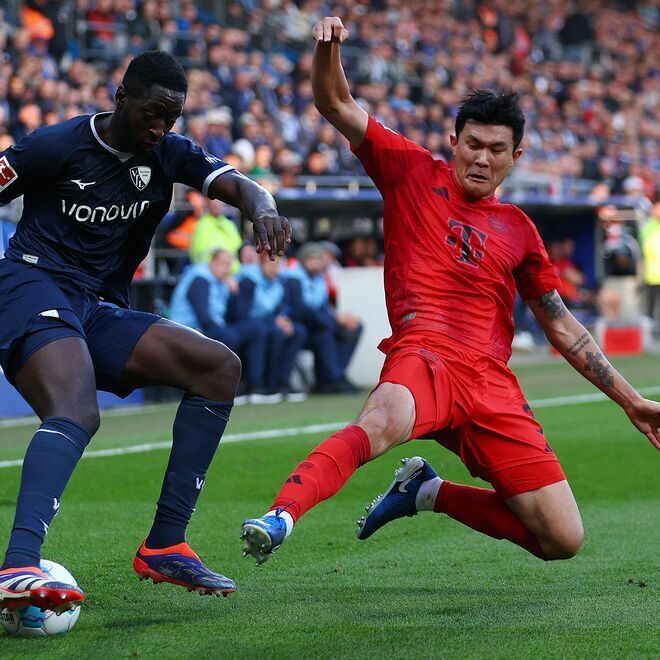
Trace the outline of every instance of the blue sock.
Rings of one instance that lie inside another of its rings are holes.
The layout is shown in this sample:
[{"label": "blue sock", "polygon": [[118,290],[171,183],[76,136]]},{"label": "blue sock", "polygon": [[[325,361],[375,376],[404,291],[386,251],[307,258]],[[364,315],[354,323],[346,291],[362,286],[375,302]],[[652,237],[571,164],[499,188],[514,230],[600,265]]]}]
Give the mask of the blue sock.
[{"label": "blue sock", "polygon": [[168,547],[185,541],[185,533],[205,481],[206,473],[216,451],[230,415],[233,403],[214,402],[203,398],[185,394],[178,409],[173,428],[173,443],[169,461],[164,479],[153,526],[146,540],[147,547],[154,549]]},{"label": "blue sock", "polygon": [[90,434],[73,420],[63,417],[52,417],[45,420],[35,434],[27,450],[24,460],[14,522],[6,555],[2,569],[26,566],[39,566],[42,545],[50,524],[59,509],[61,496],[71,475],[91,438]]}]

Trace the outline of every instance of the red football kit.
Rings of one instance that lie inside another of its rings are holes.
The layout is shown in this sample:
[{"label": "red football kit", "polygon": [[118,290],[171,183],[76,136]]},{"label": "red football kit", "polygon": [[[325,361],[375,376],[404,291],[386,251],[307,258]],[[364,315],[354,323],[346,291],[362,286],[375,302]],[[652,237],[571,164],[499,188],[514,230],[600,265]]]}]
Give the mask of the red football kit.
[{"label": "red football kit", "polygon": [[385,294],[392,335],[378,346],[387,356],[379,381],[402,384],[411,391],[416,403],[416,421],[411,438],[433,438],[458,454],[472,474],[490,482],[501,497],[506,498],[563,480],[564,474],[507,363],[514,331],[512,318],[516,289],[525,300],[537,298],[561,285],[534,224],[518,207],[500,203],[494,196],[476,201],[469,199],[454,178],[453,170],[421,147],[370,118],[364,142],[355,152],[384,198]]}]

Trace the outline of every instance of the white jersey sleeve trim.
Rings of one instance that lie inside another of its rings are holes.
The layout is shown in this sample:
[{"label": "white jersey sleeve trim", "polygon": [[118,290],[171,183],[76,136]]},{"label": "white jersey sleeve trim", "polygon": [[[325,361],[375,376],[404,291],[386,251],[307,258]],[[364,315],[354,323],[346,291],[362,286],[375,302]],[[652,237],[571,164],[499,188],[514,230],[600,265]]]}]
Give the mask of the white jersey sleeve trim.
[{"label": "white jersey sleeve trim", "polygon": [[226,165],[216,170],[215,170],[208,175],[205,180],[202,187],[202,191],[201,191],[204,196],[208,196],[208,191],[211,184],[217,177],[225,173],[230,171],[234,171],[236,169],[231,165]]}]

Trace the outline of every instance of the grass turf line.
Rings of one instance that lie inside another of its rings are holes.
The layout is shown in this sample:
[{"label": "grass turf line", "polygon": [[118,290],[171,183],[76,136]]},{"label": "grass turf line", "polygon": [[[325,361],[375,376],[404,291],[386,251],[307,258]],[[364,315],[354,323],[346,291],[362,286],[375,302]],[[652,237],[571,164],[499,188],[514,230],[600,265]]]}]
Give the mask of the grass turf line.
[{"label": "grass turf line", "polygon": [[[201,598],[170,586],[139,583],[130,566],[132,555],[149,525],[167,457],[167,452],[109,458],[81,463],[62,502],[62,513],[55,521],[43,555],[67,565],[90,595],[75,631],[63,639],[20,640],[0,637],[0,658],[136,657],[157,658],[287,656],[327,658],[402,657],[651,657],[660,651],[657,622],[659,541],[657,458],[646,440],[632,428],[614,404],[589,405],[539,410],[537,414],[568,475],[584,516],[587,537],[583,553],[569,562],[542,563],[511,545],[483,537],[440,515],[424,514],[392,524],[367,541],[358,543],[352,530],[364,504],[388,484],[399,457],[419,453],[429,458],[444,477],[463,482],[470,481],[457,458],[433,443],[421,441],[398,449],[361,469],[338,496],[311,511],[275,558],[259,569],[241,556],[237,534],[244,517],[262,512],[291,468],[322,438],[260,440],[221,446],[191,527],[190,540],[212,567],[236,579],[241,590],[228,599]],[[273,423],[282,427],[321,421],[335,407],[336,419],[352,415],[362,401],[344,398],[308,409]],[[0,487],[0,529],[6,542],[20,470],[4,470]],[[544,395],[566,394],[566,385]],[[542,387],[542,374],[533,372]]]}]

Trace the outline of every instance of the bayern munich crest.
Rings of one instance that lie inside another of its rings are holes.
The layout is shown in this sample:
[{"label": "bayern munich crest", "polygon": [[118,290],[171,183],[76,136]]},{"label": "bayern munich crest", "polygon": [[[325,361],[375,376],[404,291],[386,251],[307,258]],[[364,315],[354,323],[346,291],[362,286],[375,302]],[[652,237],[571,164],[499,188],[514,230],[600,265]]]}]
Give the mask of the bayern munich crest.
[{"label": "bayern munich crest", "polygon": [[133,183],[140,192],[145,189],[149,183],[151,178],[151,168],[147,166],[138,166],[130,168],[130,176]]}]

